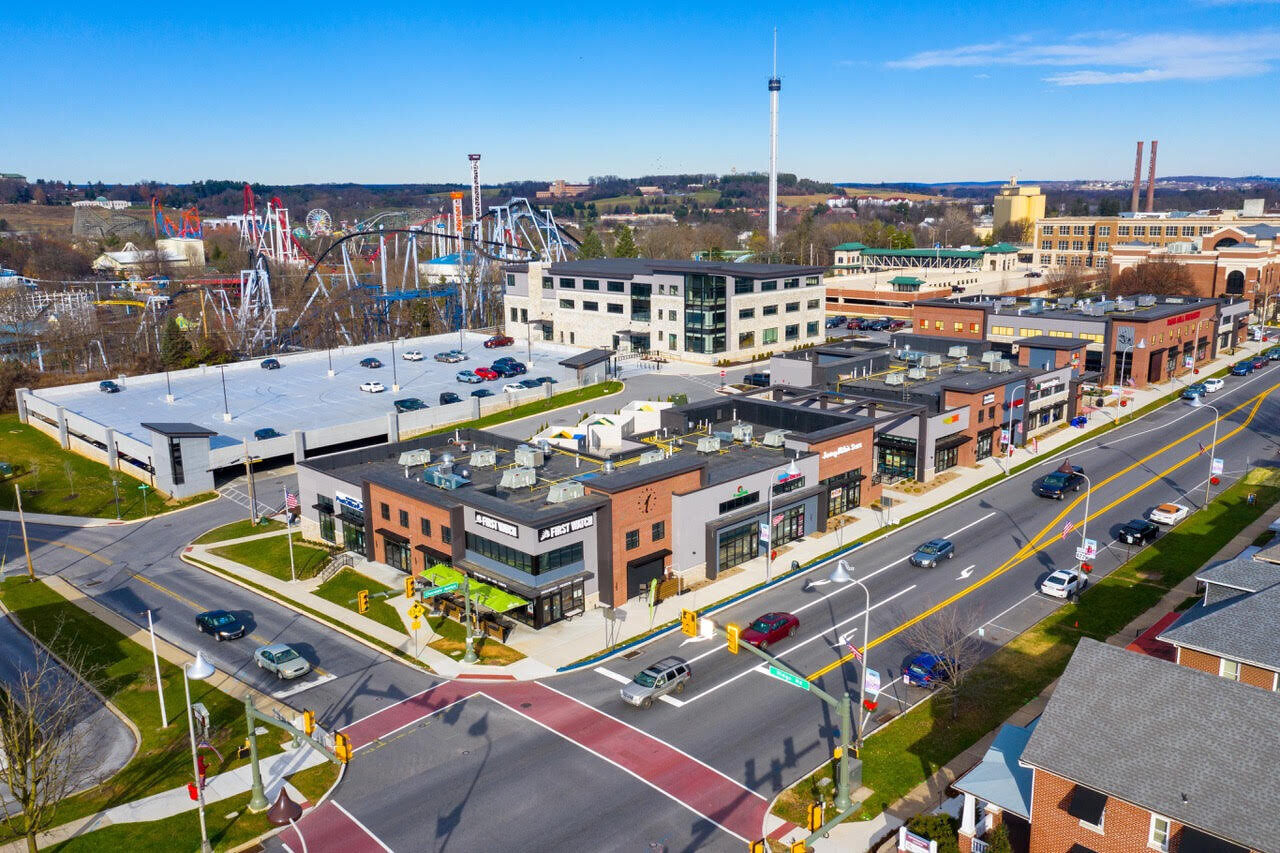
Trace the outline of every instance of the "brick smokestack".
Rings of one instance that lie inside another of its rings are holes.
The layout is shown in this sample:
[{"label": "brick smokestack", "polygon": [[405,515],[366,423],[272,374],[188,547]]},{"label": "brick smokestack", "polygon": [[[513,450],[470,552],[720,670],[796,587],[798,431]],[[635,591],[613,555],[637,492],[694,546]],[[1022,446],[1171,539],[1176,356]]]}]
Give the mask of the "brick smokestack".
[{"label": "brick smokestack", "polygon": [[1156,175],[1156,164],[1158,140],[1151,140],[1150,162],[1146,195],[1146,211],[1151,213],[1154,209],[1154,194]]},{"label": "brick smokestack", "polygon": [[1136,154],[1134,176],[1132,190],[1131,211],[1135,213],[1139,212],[1141,177],[1141,170],[1143,158],[1144,141],[1138,141]]}]

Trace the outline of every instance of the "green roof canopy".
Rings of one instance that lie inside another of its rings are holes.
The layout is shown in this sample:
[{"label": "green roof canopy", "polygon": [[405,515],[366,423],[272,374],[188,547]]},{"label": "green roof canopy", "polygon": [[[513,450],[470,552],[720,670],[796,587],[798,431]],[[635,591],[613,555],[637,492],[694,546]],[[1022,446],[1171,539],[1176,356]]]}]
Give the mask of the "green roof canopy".
[{"label": "green roof canopy", "polygon": [[[482,606],[499,613],[504,613],[516,608],[526,606],[529,601],[491,585],[472,579],[469,583],[470,598],[474,604]],[[462,583],[464,577],[463,573],[451,567],[438,564],[423,571],[422,576],[428,579],[437,586],[453,583]]]},{"label": "green roof canopy", "polygon": [[889,279],[889,284],[898,285],[912,285],[917,286],[922,285],[926,282],[923,279],[913,276],[898,275]]},{"label": "green roof canopy", "polygon": [[1001,253],[999,254],[1015,253],[1019,251],[1018,247],[1005,242],[1000,242],[981,250],[985,253]]},{"label": "green roof canopy", "polygon": [[864,244],[857,242],[848,242],[837,245],[832,251],[851,251],[864,250],[867,248]]},{"label": "green roof canopy", "polygon": [[972,250],[938,249],[928,248],[911,248],[909,249],[864,249],[863,255],[873,257],[910,257],[933,258],[964,259],[977,260],[981,258],[983,252]]}]

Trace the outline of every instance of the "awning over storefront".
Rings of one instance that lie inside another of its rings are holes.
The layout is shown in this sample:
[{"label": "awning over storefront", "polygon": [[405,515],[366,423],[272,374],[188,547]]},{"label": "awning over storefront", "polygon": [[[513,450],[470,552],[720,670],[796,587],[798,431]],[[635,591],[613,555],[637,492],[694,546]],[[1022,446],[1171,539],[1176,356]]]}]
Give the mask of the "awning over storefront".
[{"label": "awning over storefront", "polygon": [[[472,579],[469,584],[470,597],[473,602],[499,613],[504,613],[513,609],[526,606],[529,602],[525,599],[486,583]],[[462,572],[447,566],[437,565],[424,570],[422,575],[437,586],[452,583],[461,583],[464,576]]]},{"label": "awning over storefront", "polygon": [[936,440],[935,449],[941,451],[961,446],[971,440],[971,436],[964,433],[959,433]]},{"label": "awning over storefront", "polygon": [[340,508],[337,516],[341,521],[360,526],[364,526],[364,520],[363,516],[352,513],[345,508]]},{"label": "awning over storefront", "polygon": [[660,559],[664,559],[673,552],[669,549],[661,549],[645,556],[632,560],[627,563],[627,568],[631,569],[639,565],[652,562]]},{"label": "awning over storefront", "polygon": [[409,544],[409,539],[401,534],[385,528],[378,528],[375,532],[387,539],[402,544]]},{"label": "awning over storefront", "polygon": [[875,436],[874,442],[877,446],[882,447],[914,451],[917,446],[917,439],[913,438],[907,438],[886,434],[880,434]]}]

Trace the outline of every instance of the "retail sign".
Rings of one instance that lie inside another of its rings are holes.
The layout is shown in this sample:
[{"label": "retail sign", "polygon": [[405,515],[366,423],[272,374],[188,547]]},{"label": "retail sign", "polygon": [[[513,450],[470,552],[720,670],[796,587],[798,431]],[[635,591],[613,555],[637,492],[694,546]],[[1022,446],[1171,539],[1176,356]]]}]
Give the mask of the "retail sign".
[{"label": "retail sign", "polygon": [[848,444],[827,451],[823,451],[821,457],[823,460],[834,459],[848,453],[860,450],[864,445],[860,442]]},{"label": "retail sign", "polygon": [[759,537],[760,541],[767,545],[770,544],[771,534],[770,527],[767,521],[761,521],[759,524]]},{"label": "retail sign", "polygon": [[899,829],[897,850],[901,853],[937,853],[937,842],[911,832],[903,825]]},{"label": "retail sign", "polygon": [[335,491],[334,496],[335,502],[347,508],[359,513],[363,513],[364,509],[363,501],[340,491]]},{"label": "retail sign", "polygon": [[508,522],[483,514],[476,512],[475,519],[477,525],[503,534],[514,538],[519,536],[519,532],[517,526]]},{"label": "retail sign", "polygon": [[737,488],[733,495],[734,498],[744,497],[749,494],[748,490],[744,485],[740,484]]},{"label": "retail sign", "polygon": [[995,393],[988,393],[983,396],[982,401],[982,405],[989,405],[995,402]]},{"label": "retail sign", "polygon": [[1211,462],[1211,475],[1222,475],[1224,472],[1224,460],[1221,458],[1213,458]]},{"label": "retail sign", "polygon": [[1192,369],[1194,366],[1194,359],[1192,355],[1184,356],[1184,368],[1188,369]]},{"label": "retail sign", "polygon": [[959,411],[945,416],[942,420],[943,425],[949,425],[957,423],[960,419]]},{"label": "retail sign", "polygon": [[594,513],[549,527],[539,529],[538,542],[544,542],[572,532],[583,530],[594,526]]},{"label": "retail sign", "polygon": [[1187,313],[1172,317],[1166,320],[1166,326],[1172,326],[1198,319],[1202,311],[1196,311]]},{"label": "retail sign", "polygon": [[881,678],[879,672],[868,667],[865,671],[865,689],[869,697],[873,698],[877,696],[881,689]]},{"label": "retail sign", "polygon": [[1010,431],[1007,429],[1002,429],[1000,435],[1000,442],[1003,446],[1009,444],[1010,440]]},{"label": "retail sign", "polygon": [[794,474],[787,474],[785,469],[777,474],[776,483],[781,484],[803,478],[803,472],[798,471]]}]

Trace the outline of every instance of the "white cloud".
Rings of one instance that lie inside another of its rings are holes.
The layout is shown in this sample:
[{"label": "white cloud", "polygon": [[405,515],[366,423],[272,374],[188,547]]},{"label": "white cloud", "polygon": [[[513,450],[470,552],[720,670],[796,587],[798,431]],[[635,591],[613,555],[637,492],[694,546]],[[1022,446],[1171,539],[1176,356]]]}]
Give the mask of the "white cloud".
[{"label": "white cloud", "polygon": [[1001,41],[922,52],[888,63],[889,67],[915,70],[944,67],[1046,66],[1071,69],[1045,76],[1046,82],[1061,86],[1157,82],[1175,80],[1201,81],[1253,76],[1271,71],[1273,59],[1280,58],[1280,32],[1265,30],[1247,34],[1225,36],[1171,33],[1133,34],[1106,32],[1078,34],[1056,42],[1038,42],[1024,36]]}]

